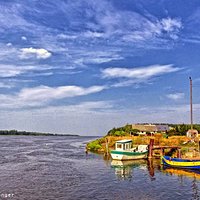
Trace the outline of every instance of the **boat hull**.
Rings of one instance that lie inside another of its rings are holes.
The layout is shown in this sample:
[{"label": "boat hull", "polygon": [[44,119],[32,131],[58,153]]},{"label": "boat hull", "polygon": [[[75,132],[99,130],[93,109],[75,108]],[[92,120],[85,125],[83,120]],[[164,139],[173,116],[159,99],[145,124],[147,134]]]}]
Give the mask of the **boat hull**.
[{"label": "boat hull", "polygon": [[113,150],[112,149],[111,154],[112,159],[117,160],[133,160],[142,159],[146,159],[147,157],[148,151],[142,152],[137,152],[121,151]]},{"label": "boat hull", "polygon": [[167,166],[179,168],[192,169],[200,169],[200,160],[192,160],[186,159],[176,158],[172,158],[167,156],[164,156],[160,159],[162,159],[162,164],[163,164]]}]

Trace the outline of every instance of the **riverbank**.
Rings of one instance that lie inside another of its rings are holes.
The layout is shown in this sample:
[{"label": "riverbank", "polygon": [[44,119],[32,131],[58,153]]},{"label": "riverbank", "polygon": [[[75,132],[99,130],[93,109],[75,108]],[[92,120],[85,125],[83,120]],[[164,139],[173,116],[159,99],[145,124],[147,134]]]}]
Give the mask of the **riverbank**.
[{"label": "riverbank", "polygon": [[[191,172],[184,173],[184,171],[176,169],[172,171],[168,171],[160,167],[160,160],[156,159],[148,160],[136,160],[125,162],[115,162],[105,159],[102,155],[90,153],[86,155],[84,152],[85,144],[89,139],[94,140],[93,137],[71,137],[67,138],[57,137],[26,137],[22,136],[10,137],[3,136],[0,141],[1,150],[0,153],[1,160],[0,181],[0,191],[4,194],[11,194],[14,198],[6,198],[7,200],[24,199],[55,199],[59,200],[63,199],[67,200],[92,199],[97,199],[101,200],[106,199],[129,200],[146,199],[160,200],[179,199],[192,199],[194,190],[192,186],[196,183],[199,187],[200,181],[197,173]],[[198,189],[196,194],[200,195]]]},{"label": "riverbank", "polygon": [[133,141],[133,145],[137,145],[144,144],[149,145],[151,137],[153,140],[154,138],[154,145],[159,146],[177,146],[181,147],[181,151],[182,155],[184,155],[188,153],[190,151],[194,151],[198,150],[198,145],[195,143],[190,142],[190,140],[188,137],[184,136],[173,136],[166,138],[161,134],[157,134],[154,136],[105,136],[101,138],[95,140],[88,143],[86,147],[88,151],[99,153],[105,153],[106,151],[106,143],[107,145],[109,150],[110,150],[114,149],[115,145],[115,144],[117,140],[130,139]]},{"label": "riverbank", "polygon": [[33,132],[22,131],[14,130],[0,130],[0,136],[73,136],[77,137],[80,135],[70,134],[63,134],[53,133],[49,133]]}]

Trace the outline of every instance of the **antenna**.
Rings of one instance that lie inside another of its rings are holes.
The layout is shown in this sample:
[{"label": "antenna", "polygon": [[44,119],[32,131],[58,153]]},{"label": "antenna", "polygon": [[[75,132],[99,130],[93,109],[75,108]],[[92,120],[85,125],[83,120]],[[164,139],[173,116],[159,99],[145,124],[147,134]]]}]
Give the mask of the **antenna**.
[{"label": "antenna", "polygon": [[189,77],[190,83],[190,115],[191,119],[190,117],[191,121],[191,130],[193,130],[193,108],[192,95],[192,79],[193,78]]}]

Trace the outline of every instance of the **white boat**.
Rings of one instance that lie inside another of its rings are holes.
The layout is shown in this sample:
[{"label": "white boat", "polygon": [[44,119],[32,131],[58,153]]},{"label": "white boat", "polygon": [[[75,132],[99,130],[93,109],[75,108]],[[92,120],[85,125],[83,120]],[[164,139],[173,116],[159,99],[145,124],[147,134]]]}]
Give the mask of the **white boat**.
[{"label": "white boat", "polygon": [[147,158],[148,152],[148,145],[139,145],[136,147],[132,148],[132,140],[120,140],[116,142],[115,146],[115,150],[111,150],[111,155],[112,159],[117,160],[128,160],[143,159]]}]

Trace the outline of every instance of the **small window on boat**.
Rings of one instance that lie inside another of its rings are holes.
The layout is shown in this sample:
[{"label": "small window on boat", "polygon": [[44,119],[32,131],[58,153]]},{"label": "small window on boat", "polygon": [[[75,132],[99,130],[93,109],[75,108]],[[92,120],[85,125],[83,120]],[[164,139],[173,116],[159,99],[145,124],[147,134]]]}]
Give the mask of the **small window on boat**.
[{"label": "small window on boat", "polygon": [[117,148],[121,149],[122,148],[122,144],[117,144]]},{"label": "small window on boat", "polygon": [[126,149],[130,149],[130,144],[128,143],[127,142],[125,150]]}]

